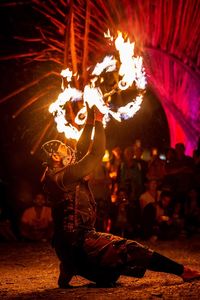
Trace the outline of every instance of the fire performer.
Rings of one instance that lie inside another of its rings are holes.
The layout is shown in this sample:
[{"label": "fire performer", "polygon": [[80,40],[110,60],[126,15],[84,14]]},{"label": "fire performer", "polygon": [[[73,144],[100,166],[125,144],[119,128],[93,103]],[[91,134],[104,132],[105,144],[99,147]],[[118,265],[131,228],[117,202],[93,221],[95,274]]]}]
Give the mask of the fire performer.
[{"label": "fire performer", "polygon": [[[89,189],[86,178],[101,160],[105,151],[105,136],[102,124],[102,115],[96,107],[90,108],[87,105],[87,120],[84,129],[76,147],[76,152],[70,147],[59,141],[50,141],[44,144],[42,148],[47,155],[47,163],[48,167],[45,176],[45,185],[49,200],[52,206],[52,214],[54,222],[54,231],[53,246],[60,261],[60,274],[58,280],[58,287],[63,288],[70,287],[69,283],[74,275],[79,275],[89,280],[94,282],[99,286],[113,286],[121,274],[141,278],[145,273],[146,269],[154,271],[170,273],[180,276],[185,281],[200,278],[200,272],[188,268],[142,245],[135,241],[112,235],[112,234],[96,232],[94,227],[95,221],[95,201]],[[95,132],[94,137],[91,141],[91,134],[94,126]]]}]

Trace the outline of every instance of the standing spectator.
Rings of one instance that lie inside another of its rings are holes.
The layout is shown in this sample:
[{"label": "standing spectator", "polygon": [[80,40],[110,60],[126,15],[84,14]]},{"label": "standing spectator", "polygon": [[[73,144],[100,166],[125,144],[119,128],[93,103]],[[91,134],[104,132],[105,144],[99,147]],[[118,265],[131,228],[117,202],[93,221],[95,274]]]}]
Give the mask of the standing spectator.
[{"label": "standing spectator", "polygon": [[139,205],[138,198],[140,193],[141,183],[141,179],[140,175],[139,164],[133,157],[134,156],[133,147],[127,147],[124,151],[124,155],[123,160],[120,167],[120,170],[118,178],[118,185],[120,190],[123,189],[126,191],[128,199],[129,207],[128,221],[131,227],[133,236],[138,234],[139,220],[140,222],[139,211]]},{"label": "standing spectator", "polygon": [[112,203],[112,206],[110,211],[111,225],[111,229],[110,231],[115,234],[117,234],[123,237],[127,237],[129,234],[132,228],[131,229],[131,225],[129,222],[129,218],[128,218],[130,207],[129,209],[129,204],[127,194],[125,190],[124,189],[120,189],[117,194],[117,198],[116,202]]},{"label": "standing spectator", "polygon": [[138,200],[140,195],[144,192],[145,188],[146,176],[147,175],[148,163],[144,160],[142,159],[143,149],[140,147],[135,147],[134,154],[133,165],[135,174],[134,179],[134,184],[133,182],[135,193],[134,191],[135,197],[135,199]]},{"label": "standing spectator", "polygon": [[89,178],[89,185],[94,196],[96,203],[97,208],[96,211],[97,216],[96,217],[96,222],[95,226],[98,231],[106,232],[108,223],[109,213],[111,201],[111,198],[109,186],[111,180],[110,179],[107,168],[105,166],[101,161],[99,164],[97,164],[94,170],[91,174]]},{"label": "standing spectator", "polygon": [[185,204],[187,200],[188,194],[191,189],[193,185],[194,177],[194,162],[192,158],[186,155],[185,154],[185,145],[182,143],[178,143],[175,145],[176,157],[176,158],[173,164],[173,166],[170,173],[174,173],[176,183],[174,187],[175,197],[176,201],[180,202],[182,216],[184,217],[184,210]]},{"label": "standing spectator", "polygon": [[148,167],[147,176],[148,178],[152,178],[153,177],[159,179],[161,183],[163,179],[165,174],[165,162],[161,159],[160,159],[159,155],[158,150],[157,148],[153,148],[151,151],[151,159],[149,160]]},{"label": "standing spectator", "polygon": [[50,239],[52,236],[53,230],[52,223],[51,208],[46,206],[45,205],[45,198],[43,194],[40,193],[35,196],[34,202],[32,207],[26,209],[23,214],[21,218],[21,225],[20,227],[21,231],[21,235],[24,239],[38,241]]},{"label": "standing spectator", "polygon": [[166,150],[165,156],[166,154],[165,167],[165,174],[164,178],[162,182],[162,187],[166,188],[166,187],[172,191],[175,189],[176,180],[174,175],[173,172],[174,165],[176,158],[176,153],[174,148],[170,147]]},{"label": "standing spectator", "polygon": [[110,161],[107,165],[108,170],[111,181],[110,187],[112,200],[113,202],[116,201],[116,195],[118,188],[117,179],[119,174],[119,170],[122,160],[122,151],[120,147],[118,146],[117,146],[112,149],[112,156]]}]

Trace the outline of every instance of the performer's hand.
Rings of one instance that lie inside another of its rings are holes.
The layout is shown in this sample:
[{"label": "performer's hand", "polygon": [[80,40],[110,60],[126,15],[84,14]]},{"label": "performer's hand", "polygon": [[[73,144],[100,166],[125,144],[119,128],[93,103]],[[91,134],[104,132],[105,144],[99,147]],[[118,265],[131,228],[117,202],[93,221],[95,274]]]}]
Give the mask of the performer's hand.
[{"label": "performer's hand", "polygon": [[95,110],[95,120],[101,122],[102,122],[104,115],[104,113],[103,115],[95,105],[94,112]]}]

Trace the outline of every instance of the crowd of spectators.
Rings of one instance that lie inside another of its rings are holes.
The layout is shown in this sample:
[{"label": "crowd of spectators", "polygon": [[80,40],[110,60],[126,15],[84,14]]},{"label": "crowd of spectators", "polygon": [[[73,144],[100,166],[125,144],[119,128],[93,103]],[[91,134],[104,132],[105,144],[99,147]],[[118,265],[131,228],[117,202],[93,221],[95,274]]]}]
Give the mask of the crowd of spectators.
[{"label": "crowd of spectators", "polygon": [[[94,195],[97,206],[97,214],[96,227],[97,231],[108,232],[129,238],[139,238],[147,240],[168,239],[172,239],[184,236],[188,238],[195,234],[200,233],[200,141],[193,153],[192,157],[185,154],[185,145],[181,143],[177,143],[174,148],[169,148],[162,154],[155,148],[149,150],[150,156],[145,158],[145,151],[143,150],[140,142],[136,140],[136,143],[122,150],[119,146],[114,147],[110,152],[106,151],[106,154],[102,161],[88,177],[90,187]],[[5,207],[0,202],[0,241],[10,240],[14,241],[18,239],[24,241],[43,241],[50,240],[52,236],[53,230],[51,214],[51,209],[47,204],[44,194],[42,191],[34,194],[31,201],[17,213],[17,222],[14,222],[14,231],[12,219],[6,212]]]},{"label": "crowd of spectators", "polygon": [[[103,171],[91,174],[92,189],[97,203],[97,230],[102,230],[130,238],[135,238],[150,239],[154,240],[161,239],[173,239],[180,236],[191,237],[192,235],[200,233],[200,143],[194,151],[192,157],[185,154],[185,145],[182,143],[177,143],[174,148],[169,148],[162,154],[155,148],[151,149],[149,159],[143,159],[144,153],[141,145],[138,141],[134,144],[126,148],[122,151],[118,146],[112,149],[110,158],[103,162],[101,168]],[[96,189],[99,185],[100,194],[96,195]]]}]

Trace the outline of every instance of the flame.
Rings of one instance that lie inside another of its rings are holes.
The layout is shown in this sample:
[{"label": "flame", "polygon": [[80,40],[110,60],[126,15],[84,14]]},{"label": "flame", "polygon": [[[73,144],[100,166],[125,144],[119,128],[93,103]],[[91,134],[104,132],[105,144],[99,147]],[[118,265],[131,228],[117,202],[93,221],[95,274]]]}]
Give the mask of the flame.
[{"label": "flame", "polygon": [[102,162],[109,162],[110,158],[109,152],[106,148],[104,155],[102,159]]},{"label": "flame", "polygon": [[119,31],[117,39],[115,40],[115,44],[116,48],[119,52],[120,61],[121,63],[119,71],[119,75],[123,78],[119,81],[118,85],[121,90],[124,90],[131,86],[132,86],[133,82],[135,81],[137,87],[141,89],[144,89],[146,84],[145,74],[144,70],[142,66],[142,57],[135,57],[134,54],[134,48],[135,44],[130,42],[129,38],[126,43],[122,36],[122,35],[121,31],[120,33]]},{"label": "flame", "polygon": [[62,77],[66,78],[68,82],[71,81],[73,73],[72,74],[72,70],[71,72],[69,68],[66,69],[61,71],[61,73],[60,73]]},{"label": "flame", "polygon": [[[59,133],[64,133],[67,138],[75,139],[78,140],[81,134],[81,131],[80,131],[75,127],[68,123],[67,122],[65,118],[65,110],[64,105],[65,107],[66,102],[73,101],[77,101],[82,99],[82,92],[74,88],[71,88],[71,86],[69,86],[61,93],[60,93],[56,101],[49,106],[49,112],[53,114],[54,115],[54,119],[57,125],[57,129]],[[71,77],[67,79],[71,81]]]},{"label": "flame", "polygon": [[96,75],[99,76],[105,69],[106,71],[107,72],[111,72],[115,70],[116,68],[116,61],[117,63],[116,58],[115,60],[113,56],[106,56],[101,63],[97,63],[92,73],[92,75]]},{"label": "flame", "polygon": [[119,108],[117,113],[119,114],[121,120],[129,119],[129,118],[133,117],[135,113],[139,110],[142,102],[142,96],[140,95],[141,96],[137,96],[135,101],[130,102],[126,105]]},{"label": "flame", "polygon": [[104,33],[104,37],[107,38],[109,38],[110,41],[113,41],[114,39],[112,35],[111,37],[110,31],[108,28],[107,33]]},{"label": "flame", "polygon": [[[132,117],[140,108],[142,102],[143,96],[141,95],[138,96],[126,105],[118,108],[117,111],[113,111],[105,101],[105,98],[111,97],[118,90],[125,90],[132,86],[135,82],[135,86],[140,90],[145,90],[146,82],[145,72],[143,66],[143,61],[141,56],[134,56],[134,50],[135,44],[130,42],[129,38],[125,41],[121,32],[118,32],[118,37],[114,40],[109,31],[103,35],[112,42],[114,41],[115,47],[119,54],[120,65],[118,71],[120,80],[113,88],[113,89],[105,94],[102,93],[100,85],[104,78],[99,76],[104,72],[112,72],[117,70],[117,60],[113,55],[105,56],[103,60],[95,65],[91,74],[93,76],[89,83],[84,88],[83,92],[71,86],[72,82],[72,77],[76,75],[69,68],[62,70],[61,75],[67,82],[67,86],[59,95],[55,102],[52,103],[49,108],[49,112],[53,114],[57,127],[58,132],[64,133],[67,138],[75,139],[78,140],[83,130],[79,130],[67,121],[65,117],[65,104],[70,101],[83,101],[83,106],[77,114],[74,121],[78,126],[82,126],[85,122],[86,118],[86,104],[87,102],[90,108],[95,105],[104,115],[103,122],[105,127],[111,116],[120,122]],[[99,78],[101,83],[96,87]]]}]

